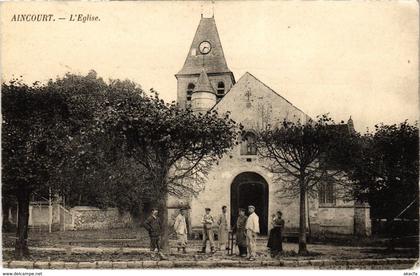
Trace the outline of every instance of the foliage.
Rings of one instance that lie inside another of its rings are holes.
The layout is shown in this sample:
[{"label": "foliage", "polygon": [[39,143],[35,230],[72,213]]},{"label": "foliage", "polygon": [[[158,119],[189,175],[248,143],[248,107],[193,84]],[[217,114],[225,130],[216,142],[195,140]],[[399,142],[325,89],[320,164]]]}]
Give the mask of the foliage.
[{"label": "foliage", "polygon": [[[127,199],[126,193],[137,196],[145,183],[139,175],[142,171],[140,165],[131,164],[125,167],[123,162],[131,162],[120,155],[116,154],[112,136],[106,134],[101,121],[104,105],[109,94],[117,95],[118,91],[142,91],[134,83],[127,81],[111,81],[108,85],[92,71],[86,76],[69,74],[43,85],[36,83],[28,85],[16,79],[2,85],[2,107],[3,111],[2,146],[3,169],[2,173],[3,187],[2,194],[3,198],[15,195],[19,205],[18,240],[16,247],[20,257],[28,254],[26,245],[28,221],[28,207],[31,193],[35,192],[45,196],[50,188],[68,198],[67,202],[72,206],[75,202],[74,197],[79,198],[87,192],[88,197],[85,202],[91,205],[102,207],[115,206]],[[122,180],[118,175],[131,175]],[[130,209],[129,203],[121,206]],[[117,174],[116,169],[121,170]]]},{"label": "foliage", "polygon": [[168,194],[178,196],[197,195],[204,187],[205,178],[210,166],[232,146],[236,135],[235,122],[230,119],[228,115],[220,116],[215,112],[196,115],[189,109],[183,111],[174,103],[165,103],[154,90],[149,96],[136,84],[130,81],[110,80],[107,84],[92,71],[86,76],[69,74],[43,85],[35,84],[30,86],[18,81],[2,84],[3,120],[3,170],[4,194],[17,194],[25,192],[19,203],[20,210],[25,210],[19,229],[21,241],[26,241],[29,197],[32,192],[38,192],[45,195],[49,188],[65,196],[67,205],[86,204],[104,208],[116,206],[123,210],[136,210],[142,201],[155,201],[166,213],[166,199]]},{"label": "foliage", "polygon": [[289,197],[294,198],[299,195],[300,191],[299,180],[304,179],[303,185],[308,193],[313,196],[316,196],[318,189],[318,185],[329,178],[333,178],[335,182],[343,185],[343,189],[348,184],[345,180],[345,176],[341,167],[335,166],[335,162],[339,162],[347,165],[348,158],[358,140],[358,134],[350,132],[346,125],[336,125],[333,120],[324,114],[323,116],[318,117],[318,121],[310,120],[304,124],[300,121],[293,122],[285,120],[280,126],[273,128],[268,127],[264,130],[259,132],[257,142],[258,153],[269,162],[267,169],[274,173],[278,184],[282,183],[279,190],[281,197]]},{"label": "foliage", "polygon": [[49,180],[49,170],[55,167],[57,161],[62,153],[61,149],[63,148],[62,141],[65,134],[60,123],[68,118],[68,110],[60,96],[49,92],[42,87],[35,85],[31,87],[16,80],[12,80],[9,84],[2,84],[2,109],[3,113],[2,144],[3,148],[2,152],[3,164],[2,176],[3,180],[3,192],[17,193],[24,190],[32,191],[42,188]]},{"label": "foliage", "polygon": [[2,197],[15,195],[18,202],[19,211],[18,218],[18,228],[15,254],[17,259],[29,255],[27,244],[29,210],[29,201],[32,192],[45,189],[49,186],[52,173],[65,155],[67,132],[73,125],[64,123],[69,121],[69,108],[65,105],[62,95],[54,93],[36,83],[31,87],[17,80],[13,80],[7,84],[2,84],[2,107],[3,115],[2,138],[2,165]]},{"label": "foliage", "polygon": [[131,81],[111,80],[107,83],[97,77],[95,72],[91,71],[87,76],[68,74],[64,77],[48,83],[47,87],[52,91],[65,96],[66,103],[69,107],[71,119],[77,126],[68,137],[68,145],[66,154],[53,177],[53,183],[61,183],[59,191],[66,199],[66,204],[70,206],[79,205],[88,205],[102,208],[117,207],[121,210],[130,211],[135,208],[146,186],[142,166],[120,154],[113,135],[104,131],[103,116],[110,97],[118,97],[124,100],[124,94],[130,92],[141,96],[143,92],[139,86]]},{"label": "foliage", "polygon": [[418,129],[417,125],[411,125],[406,121],[400,124],[386,125],[382,124],[376,125],[374,133],[367,133],[363,136],[359,145],[359,150],[351,160],[351,168],[348,173],[354,182],[354,196],[362,200],[368,200],[371,207],[371,216],[377,218],[394,218],[410,204],[414,202],[409,209],[400,216],[404,218],[418,218],[418,181],[419,177],[418,170],[419,166],[418,155],[419,150]]},{"label": "foliage", "polygon": [[160,99],[157,93],[140,96],[129,92],[126,99],[110,96],[106,114],[104,121],[107,126],[108,132],[115,136],[119,150],[143,165],[150,177],[149,182],[151,186],[149,197],[154,197],[168,193],[175,196],[196,195],[204,188],[204,180],[211,164],[223,155],[229,149],[233,146],[233,142],[236,136],[235,123],[227,116],[221,117],[215,112],[196,115],[189,109],[182,110],[174,103],[169,104]]},{"label": "foliage", "polygon": [[108,98],[106,111],[102,120],[105,125],[106,133],[113,136],[119,151],[142,166],[144,170],[148,189],[142,192],[147,196],[159,210],[162,229],[162,247],[166,250],[168,246],[168,212],[166,206],[168,195],[187,197],[196,195],[204,189],[206,176],[212,164],[232,147],[237,134],[235,122],[229,118],[229,114],[220,117],[216,112],[195,115],[191,109],[181,109],[174,103],[165,103],[153,89],[151,95],[140,94],[129,91],[122,91],[124,97],[111,93]]}]

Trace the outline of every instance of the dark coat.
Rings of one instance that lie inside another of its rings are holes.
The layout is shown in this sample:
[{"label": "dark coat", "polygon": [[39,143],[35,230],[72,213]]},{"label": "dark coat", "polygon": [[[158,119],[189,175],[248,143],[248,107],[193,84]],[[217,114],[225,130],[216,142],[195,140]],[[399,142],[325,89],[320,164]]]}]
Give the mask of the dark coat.
[{"label": "dark coat", "polygon": [[237,218],[237,222],[233,229],[236,234],[236,243],[237,245],[242,247],[246,247],[246,230],[245,225],[246,227],[247,216],[243,215],[245,216],[240,216]]},{"label": "dark coat", "polygon": [[159,237],[161,234],[161,225],[158,217],[154,218],[153,216],[149,216],[144,223],[144,226],[145,228],[148,232],[150,237]]},{"label": "dark coat", "polygon": [[270,232],[267,247],[268,247],[273,251],[282,251],[282,241],[283,237],[284,225],[285,223],[283,219],[275,218],[273,221],[273,227]]}]

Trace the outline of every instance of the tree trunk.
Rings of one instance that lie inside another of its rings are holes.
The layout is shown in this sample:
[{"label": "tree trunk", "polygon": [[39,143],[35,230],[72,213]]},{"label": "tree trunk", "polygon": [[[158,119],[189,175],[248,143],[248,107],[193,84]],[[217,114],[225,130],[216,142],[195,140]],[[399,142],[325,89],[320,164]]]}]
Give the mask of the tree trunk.
[{"label": "tree trunk", "polygon": [[168,219],[167,198],[167,193],[163,193],[160,197],[158,201],[158,205],[159,217],[161,225],[161,245],[163,253],[167,253],[170,251],[169,244],[169,238]]},{"label": "tree trunk", "polygon": [[298,254],[303,255],[307,253],[306,238],[306,192],[305,185],[303,180],[300,180],[300,184],[299,182],[300,188],[300,211],[299,232],[299,250]]},{"label": "tree trunk", "polygon": [[15,259],[20,260],[29,256],[29,251],[27,243],[28,235],[29,210],[30,196],[30,191],[22,190],[17,193],[18,207],[18,223],[16,240],[15,249]]}]

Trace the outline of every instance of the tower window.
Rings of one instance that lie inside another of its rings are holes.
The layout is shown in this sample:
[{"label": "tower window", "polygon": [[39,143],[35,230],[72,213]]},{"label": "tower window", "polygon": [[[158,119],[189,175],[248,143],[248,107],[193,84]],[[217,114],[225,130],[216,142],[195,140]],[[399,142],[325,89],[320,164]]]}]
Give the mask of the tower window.
[{"label": "tower window", "polygon": [[191,99],[195,86],[193,83],[189,83],[187,89],[187,93],[186,97],[187,101],[191,101]]},{"label": "tower window", "polygon": [[217,86],[217,98],[222,98],[224,96],[225,90],[225,86],[223,82],[219,82]]},{"label": "tower window", "polygon": [[245,135],[241,145],[241,155],[256,155],[257,153],[256,142],[256,138],[255,134],[251,132],[247,132]]}]

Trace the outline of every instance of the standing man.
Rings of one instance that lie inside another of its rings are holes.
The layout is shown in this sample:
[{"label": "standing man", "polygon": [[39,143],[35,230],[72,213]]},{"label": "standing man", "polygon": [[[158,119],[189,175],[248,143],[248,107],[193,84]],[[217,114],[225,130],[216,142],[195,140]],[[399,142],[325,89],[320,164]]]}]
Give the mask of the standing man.
[{"label": "standing man", "polygon": [[209,208],[205,208],[205,213],[202,219],[203,229],[203,244],[202,248],[201,253],[205,253],[206,250],[207,240],[209,240],[211,251],[213,254],[215,252],[214,247],[214,235],[212,227],[213,227],[214,220],[211,214],[210,213],[211,209]]},{"label": "standing man", "polygon": [[260,231],[259,224],[259,217],[256,215],[254,206],[250,205],[249,207],[248,205],[249,216],[246,223],[246,229],[247,237],[246,235],[247,244],[249,255],[249,260],[251,261],[255,260],[256,254],[256,239],[257,235]]},{"label": "standing man", "polygon": [[150,239],[150,251],[154,252],[156,248],[159,253],[160,251],[160,243],[161,227],[158,215],[158,211],[157,208],[152,208],[152,212],[150,216],[148,217],[144,223],[144,228],[148,231]]},{"label": "standing man", "polygon": [[222,213],[219,217],[218,220],[217,224],[218,222],[218,249],[221,250],[225,249],[228,250],[229,248],[227,247],[228,235],[228,224],[226,216],[227,214],[227,208],[228,207],[224,206],[222,208]]},{"label": "standing man", "polygon": [[185,208],[181,208],[180,211],[179,215],[176,217],[174,225],[174,229],[176,233],[177,237],[178,253],[182,247],[183,254],[184,253],[186,253],[187,237],[187,226],[185,216],[185,212],[186,212]]},{"label": "standing man", "polygon": [[247,217],[245,214],[245,209],[241,208],[239,208],[239,216],[238,216],[236,224],[233,229],[236,235],[236,243],[239,249],[239,254],[242,258],[247,256],[247,247],[246,228]]}]

